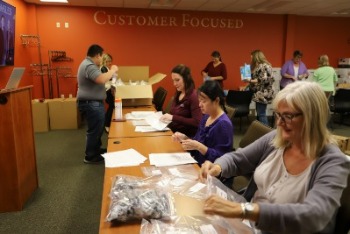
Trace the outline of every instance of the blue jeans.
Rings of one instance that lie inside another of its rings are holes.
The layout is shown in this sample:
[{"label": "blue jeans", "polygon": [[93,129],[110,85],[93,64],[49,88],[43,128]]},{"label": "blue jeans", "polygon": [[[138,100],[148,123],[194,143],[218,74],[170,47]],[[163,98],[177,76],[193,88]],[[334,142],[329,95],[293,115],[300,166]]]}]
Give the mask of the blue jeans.
[{"label": "blue jeans", "polygon": [[258,120],[268,126],[269,126],[268,120],[267,119],[266,112],[267,104],[264,104],[256,102],[256,108],[257,116]]},{"label": "blue jeans", "polygon": [[86,120],[87,124],[86,141],[85,156],[88,161],[96,157],[100,156],[100,148],[102,144],[101,139],[104,130],[105,114],[104,105],[102,101],[78,101],[78,107],[80,112]]}]

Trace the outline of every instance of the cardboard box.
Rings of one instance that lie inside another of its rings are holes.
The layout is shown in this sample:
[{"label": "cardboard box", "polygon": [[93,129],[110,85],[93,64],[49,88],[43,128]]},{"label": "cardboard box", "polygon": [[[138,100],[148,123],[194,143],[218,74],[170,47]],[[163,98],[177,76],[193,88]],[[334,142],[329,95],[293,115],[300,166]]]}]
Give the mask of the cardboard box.
[{"label": "cardboard box", "polygon": [[349,144],[349,140],[350,142],[349,137],[341,136],[337,135],[332,135],[334,136],[338,143],[338,145],[342,152],[348,151],[347,150],[347,148],[350,143]]},{"label": "cardboard box", "polygon": [[130,81],[132,82],[144,80],[142,81],[148,81],[149,77],[149,67],[147,66],[118,66],[118,78],[119,78],[125,83],[129,83]]},{"label": "cardboard box", "polygon": [[57,99],[51,99],[48,103],[49,109],[50,127],[52,130],[63,129],[78,129],[81,121],[80,114],[77,107],[76,98],[68,98],[64,99],[60,98],[55,98]]},{"label": "cardboard box", "polygon": [[[164,79],[167,75],[160,73],[158,73],[151,77],[148,76],[148,67],[119,67],[118,75],[124,83],[124,85],[116,85],[116,92],[115,97],[122,98],[122,106],[137,106],[152,105],[153,93],[152,85],[157,83]],[[148,84],[141,84],[146,83]]]},{"label": "cardboard box", "polygon": [[32,110],[33,120],[34,132],[45,132],[49,131],[49,116],[48,103],[46,100],[42,102],[38,102],[40,101],[36,99],[37,100],[32,100]]}]

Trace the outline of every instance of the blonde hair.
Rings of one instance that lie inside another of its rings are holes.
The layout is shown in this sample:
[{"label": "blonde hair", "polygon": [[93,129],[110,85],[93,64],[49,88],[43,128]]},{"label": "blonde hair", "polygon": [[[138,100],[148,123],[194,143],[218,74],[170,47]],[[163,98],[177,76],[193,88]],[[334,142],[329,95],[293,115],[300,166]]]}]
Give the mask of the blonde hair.
[{"label": "blonde hair", "polygon": [[[330,143],[336,144],[336,142],[327,128],[327,121],[328,123],[330,113],[327,99],[321,87],[318,83],[305,81],[298,81],[300,82],[295,82],[288,85],[281,91],[277,94],[272,104],[275,110],[281,102],[285,103],[296,112],[302,113],[303,119],[301,137],[303,150],[306,156],[311,159],[317,158],[326,145]],[[290,146],[291,142],[285,141],[282,137],[282,130],[277,126],[277,133],[273,141],[273,145],[278,148],[281,147],[286,147]]]},{"label": "blonde hair", "polygon": [[251,71],[253,71],[258,64],[263,64],[265,63],[271,65],[266,58],[262,51],[258,50],[255,50],[251,52],[252,59],[251,62]]},{"label": "blonde hair", "polygon": [[109,54],[106,53],[102,55],[102,58],[101,67],[104,66],[106,66],[106,64],[108,61],[112,61],[112,56]]},{"label": "blonde hair", "polygon": [[329,59],[327,55],[321,55],[318,60],[318,66],[321,67],[325,66],[329,66]]}]

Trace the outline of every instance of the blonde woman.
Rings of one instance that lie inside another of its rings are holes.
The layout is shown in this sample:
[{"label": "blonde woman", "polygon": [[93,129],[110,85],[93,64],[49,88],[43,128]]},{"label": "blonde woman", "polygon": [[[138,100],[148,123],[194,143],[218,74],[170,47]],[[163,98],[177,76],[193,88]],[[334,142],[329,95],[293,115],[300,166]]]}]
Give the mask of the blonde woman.
[{"label": "blonde woman", "polygon": [[[106,110],[105,117],[105,130],[108,134],[110,126],[112,118],[114,107],[114,99],[115,88],[111,85],[112,81],[111,83],[112,77],[110,80],[105,83],[106,93],[106,98],[105,100],[108,105],[107,112]],[[108,72],[112,63],[113,57],[109,54],[106,53],[102,55],[102,61],[100,69],[102,73],[104,73]]]},{"label": "blonde woman", "polygon": [[333,233],[335,216],[340,205],[340,198],[347,183],[347,178],[350,171],[350,162],[340,150],[326,126],[329,114],[328,101],[321,87],[315,82],[300,81],[290,84],[277,94],[273,102],[273,107],[275,111],[277,130],[272,131],[246,147],[226,154],[219,158],[213,163],[207,161],[202,165],[199,179],[203,180],[207,175],[226,177],[254,174],[244,194],[248,203],[239,203],[227,201],[218,196],[211,196],[205,201],[204,211],[209,214],[214,214],[232,218],[243,218],[255,222],[255,228],[265,233]]},{"label": "blonde woman", "polygon": [[321,55],[318,60],[318,64],[319,68],[315,70],[313,77],[314,81],[320,84],[325,93],[328,99],[335,91],[335,87],[338,80],[337,74],[336,74],[335,70],[331,67],[329,63],[329,59],[327,55]]},{"label": "blonde woman", "polygon": [[254,50],[251,54],[251,73],[252,71],[251,78],[249,88],[254,94],[252,99],[256,104],[256,108],[257,116],[258,120],[266,125],[269,125],[267,118],[266,113],[267,104],[271,103],[274,97],[274,92],[272,87],[274,80],[272,76],[272,69],[271,65],[267,60],[265,56],[262,51],[258,50]]}]

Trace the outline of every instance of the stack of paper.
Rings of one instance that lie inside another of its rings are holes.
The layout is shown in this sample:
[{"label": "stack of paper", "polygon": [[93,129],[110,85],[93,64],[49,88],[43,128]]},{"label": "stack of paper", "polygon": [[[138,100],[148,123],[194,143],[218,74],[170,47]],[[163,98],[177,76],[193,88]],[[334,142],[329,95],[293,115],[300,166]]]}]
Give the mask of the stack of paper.
[{"label": "stack of paper", "polygon": [[128,150],[106,153],[102,155],[105,159],[105,167],[122,167],[137,166],[144,162],[144,161],[148,159],[134,149],[128,149]]},{"label": "stack of paper", "polygon": [[138,120],[145,119],[147,116],[152,114],[156,112],[152,111],[132,111],[131,113],[127,113],[125,116],[126,119],[129,120]]},{"label": "stack of paper", "polygon": [[157,132],[170,131],[170,129],[168,128],[166,128],[162,130],[158,130],[155,128],[151,126],[136,126],[135,128],[135,132]]},{"label": "stack of paper", "polygon": [[180,165],[184,164],[197,163],[197,161],[193,159],[189,152],[181,152],[179,153],[155,153],[149,154],[150,164],[158,167],[165,166],[171,166]]},{"label": "stack of paper", "polygon": [[157,130],[161,130],[160,131],[165,129],[169,123],[169,122],[167,123],[160,121],[161,116],[163,115],[162,112],[157,112],[147,116],[145,119],[146,122],[151,126]]},{"label": "stack of paper", "polygon": [[149,126],[149,124],[143,119],[139,120],[132,120],[132,124],[135,126]]}]

